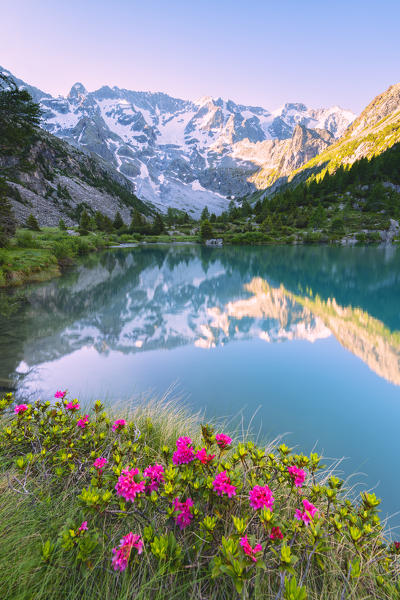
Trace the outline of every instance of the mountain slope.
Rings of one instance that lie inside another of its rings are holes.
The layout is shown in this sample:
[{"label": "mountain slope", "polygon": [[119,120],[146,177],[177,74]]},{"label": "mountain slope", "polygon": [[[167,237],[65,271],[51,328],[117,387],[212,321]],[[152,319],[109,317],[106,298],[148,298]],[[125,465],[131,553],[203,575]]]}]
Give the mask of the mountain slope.
[{"label": "mountain slope", "polygon": [[[76,83],[66,97],[55,98],[18,80],[19,85],[26,87],[40,103],[43,110],[43,128],[82,150],[95,152],[133,182],[138,196],[154,204],[163,211],[169,206],[185,209],[197,217],[206,204],[213,212],[222,213],[231,198],[251,194],[257,187],[250,178],[266,160],[271,160],[277,169],[286,152],[286,146],[294,136],[291,145],[293,156],[286,166],[289,170],[298,166],[338,138],[356,116],[336,106],[328,109],[311,109],[302,104],[287,103],[273,113],[261,107],[246,106],[217,98],[205,97],[195,102],[174,98],[162,93],[138,92],[106,86],[89,93],[81,83]],[[297,125],[316,132],[307,134],[302,148],[297,153],[296,146],[298,134]]]},{"label": "mountain slope", "polygon": [[325,172],[332,173],[340,166],[350,165],[362,157],[370,158],[380,154],[400,140],[400,82],[376,97],[364,110],[337,141],[288,175],[283,171],[270,173],[267,168],[262,168],[251,180],[260,188],[265,188],[273,186],[269,191],[273,191],[276,187],[288,182],[298,182],[323,176]]},{"label": "mountain slope", "polygon": [[[277,176],[281,177],[285,175],[289,175],[293,170],[299,167],[322,152],[332,144],[335,140],[332,134],[328,131],[324,129],[309,129],[302,125],[296,125],[291,138],[287,140],[274,140],[262,142],[264,151],[262,169],[252,176],[250,180],[258,188],[266,187],[270,181],[273,182]],[[242,143],[243,153],[251,151],[245,143]]]},{"label": "mountain slope", "polygon": [[86,209],[91,215],[98,211],[112,219],[118,210],[126,224],[130,224],[132,208],[145,215],[151,215],[154,210],[152,206],[139,200],[134,193],[134,187],[124,176],[98,157],[85,154],[61,140],[42,130],[37,130],[27,146],[6,155],[0,153],[0,175],[5,178],[8,189],[7,195],[11,201],[17,222],[24,223],[31,212],[38,220],[40,225],[56,226],[61,218],[69,225],[77,224],[82,210]]}]

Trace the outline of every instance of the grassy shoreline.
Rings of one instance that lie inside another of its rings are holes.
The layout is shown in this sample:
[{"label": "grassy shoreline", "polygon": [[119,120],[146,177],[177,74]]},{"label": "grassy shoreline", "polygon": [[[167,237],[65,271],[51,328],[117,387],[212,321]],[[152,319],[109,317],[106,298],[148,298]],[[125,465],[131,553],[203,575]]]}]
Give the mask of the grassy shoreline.
[{"label": "grassy shoreline", "polygon": [[64,268],[73,264],[78,258],[87,254],[107,247],[112,242],[109,237],[101,233],[93,233],[86,236],[70,235],[65,231],[54,228],[44,228],[39,232],[35,232],[25,229],[19,229],[6,248],[0,248],[0,288],[14,287],[33,282],[44,281],[59,276]]},{"label": "grassy shoreline", "polygon": [[[283,444],[256,445],[250,437],[226,436],[218,442],[223,427],[200,426],[200,416],[188,413],[178,402],[155,402],[108,413],[98,401],[90,410],[80,410],[79,403],[62,395],[55,403],[39,401],[15,410],[11,394],[0,401],[0,488],[3,494],[0,509],[0,570],[8,576],[0,579],[0,597],[12,600],[111,600],[179,598],[205,598],[209,600],[273,598],[291,600],[359,599],[364,598],[394,599],[399,597],[400,549],[386,539],[378,515],[379,502],[373,494],[363,493],[358,503],[350,502],[345,484],[322,465],[320,456],[295,454]],[[120,570],[112,561],[118,552],[119,541],[131,532],[141,540],[140,555],[135,547],[130,547],[126,567]],[[163,468],[163,478],[157,483],[145,470],[153,464]],[[107,460],[100,470],[93,463],[100,456]],[[134,474],[138,470],[128,485],[126,472]],[[204,447],[207,460],[197,454]],[[222,475],[226,483],[215,484]],[[295,468],[296,481],[288,468]],[[147,491],[144,485],[155,485]]]},{"label": "grassy shoreline", "polygon": [[[29,283],[45,281],[60,276],[65,268],[72,265],[83,255],[103,249],[131,244],[140,245],[164,243],[172,244],[185,243],[200,244],[199,235],[162,234],[157,236],[132,234],[134,235],[123,234],[119,236],[100,232],[93,232],[83,236],[70,234],[56,228],[44,228],[39,232],[35,232],[25,229],[19,229],[15,237],[11,239],[8,246],[0,249],[0,289],[17,287]],[[291,236],[274,237],[258,232],[248,232],[246,233],[218,233],[215,237],[221,237],[224,245],[309,245],[342,245],[343,239],[322,239],[317,236],[296,240]]]},{"label": "grassy shoreline", "polygon": [[36,250],[31,250],[29,253],[25,251],[8,252],[7,254],[3,254],[4,262],[0,270],[0,288],[8,288],[17,287],[29,283],[41,282],[46,281],[61,275],[61,270],[60,266],[52,254],[46,251]]}]

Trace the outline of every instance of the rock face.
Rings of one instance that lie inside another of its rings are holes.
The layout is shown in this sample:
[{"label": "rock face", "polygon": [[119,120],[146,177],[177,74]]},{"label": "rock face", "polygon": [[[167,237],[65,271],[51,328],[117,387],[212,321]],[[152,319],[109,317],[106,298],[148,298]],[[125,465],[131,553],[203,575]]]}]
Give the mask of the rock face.
[{"label": "rock face", "polygon": [[[106,86],[89,93],[81,83],[74,84],[66,97],[53,97],[18,80],[18,85],[26,87],[41,104],[43,111],[43,128],[84,151],[95,152],[134,183],[138,197],[151,202],[163,211],[172,206],[186,210],[197,217],[206,205],[215,213],[223,211],[232,197],[239,197],[254,191],[259,182],[251,177],[266,162],[272,162],[278,168],[281,161],[298,165],[312,157],[322,148],[341,136],[356,115],[337,106],[329,109],[309,109],[303,104],[289,103],[272,112],[262,107],[246,106],[218,98],[205,97],[195,102],[174,98],[162,93],[138,92]],[[286,159],[287,146],[292,154]],[[300,149],[298,155],[295,148],[299,145]]]},{"label": "rock face", "polygon": [[400,82],[376,97],[353,122],[339,139],[327,144],[325,148],[321,146],[318,153],[308,159],[305,152],[302,163],[293,166],[294,171],[278,170],[272,173],[269,165],[262,165],[261,170],[250,179],[259,187],[264,188],[271,186],[268,191],[272,192],[278,186],[292,181],[299,182],[306,180],[310,175],[316,175],[327,168],[329,172],[333,172],[341,165],[348,165],[363,157],[370,158],[383,152],[400,141]]},{"label": "rock face", "polygon": [[328,147],[334,140],[333,135],[328,131],[324,129],[308,129],[303,125],[296,125],[291,138],[287,140],[274,140],[263,142],[263,157],[264,161],[261,169],[249,179],[258,188],[264,188],[274,182],[277,176],[281,177],[289,174],[309,160],[313,158]]},{"label": "rock face", "polygon": [[130,223],[132,209],[137,208],[143,215],[150,215],[153,211],[152,207],[141,201],[134,195],[134,185],[110,165],[96,156],[85,154],[66,143],[39,129],[36,139],[30,148],[26,150],[23,156],[0,156],[0,171],[5,176],[9,189],[9,196],[18,223],[24,223],[31,212],[38,220],[40,226],[56,226],[62,217],[68,226],[78,224],[80,211],[84,208],[93,214],[98,210],[113,220],[118,210],[126,224]]},{"label": "rock face", "polygon": [[394,115],[400,110],[400,83],[390,86],[386,91],[374,98],[370,104],[365,108],[357,119],[353,122],[348,131],[349,136],[353,138],[359,135],[366,129],[374,126],[380,122],[383,118]]}]

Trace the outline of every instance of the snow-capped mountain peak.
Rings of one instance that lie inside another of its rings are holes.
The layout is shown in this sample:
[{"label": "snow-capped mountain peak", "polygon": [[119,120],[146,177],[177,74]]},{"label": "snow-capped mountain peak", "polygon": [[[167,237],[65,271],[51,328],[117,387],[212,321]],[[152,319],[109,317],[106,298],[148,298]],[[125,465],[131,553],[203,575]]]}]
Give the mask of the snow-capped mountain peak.
[{"label": "snow-capped mountain peak", "polygon": [[72,86],[70,91],[68,95],[68,99],[72,101],[77,98],[79,98],[87,95],[87,91],[85,87],[84,87],[82,83],[77,82]]},{"label": "snow-capped mountain peak", "polygon": [[143,199],[151,202],[162,211],[173,205],[197,216],[206,205],[212,211],[219,213],[226,208],[231,198],[245,195],[255,191],[255,184],[250,180],[268,153],[268,144],[276,145],[283,143],[292,137],[297,124],[310,129],[324,129],[332,135],[332,139],[338,138],[355,117],[353,113],[334,107],[327,109],[310,109],[300,103],[289,103],[272,112],[264,108],[237,104],[231,100],[206,96],[194,101],[175,98],[161,92],[140,92],[106,86],[89,93],[81,82],[75,83],[66,97],[53,97],[16,79],[18,85],[24,85],[41,104],[43,111],[43,128],[85,151],[95,152],[110,163],[135,184],[137,195]]}]

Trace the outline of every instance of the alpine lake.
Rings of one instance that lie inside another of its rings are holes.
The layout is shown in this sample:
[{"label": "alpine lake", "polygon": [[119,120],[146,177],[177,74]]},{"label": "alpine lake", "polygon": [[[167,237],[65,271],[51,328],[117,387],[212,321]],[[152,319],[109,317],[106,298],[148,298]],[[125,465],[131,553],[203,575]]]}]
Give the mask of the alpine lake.
[{"label": "alpine lake", "polygon": [[226,429],[249,428],[259,442],[282,436],[282,441],[301,452],[319,451],[328,466],[343,458],[337,466],[339,476],[349,478],[354,494],[367,488],[382,498],[381,517],[390,516],[388,527],[400,527],[400,479],[398,475],[400,452],[400,247],[237,247],[209,248],[186,244],[119,247],[86,257],[57,279],[0,294],[0,377],[2,385],[16,388],[17,397],[25,400],[52,399],[57,389],[68,389],[70,397],[90,402],[98,398],[110,402],[140,402],[150,397],[179,396],[193,412],[202,411],[204,422],[219,417],[227,419]]}]

